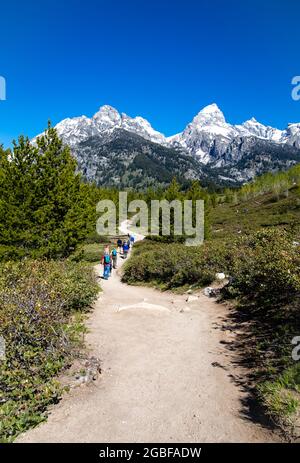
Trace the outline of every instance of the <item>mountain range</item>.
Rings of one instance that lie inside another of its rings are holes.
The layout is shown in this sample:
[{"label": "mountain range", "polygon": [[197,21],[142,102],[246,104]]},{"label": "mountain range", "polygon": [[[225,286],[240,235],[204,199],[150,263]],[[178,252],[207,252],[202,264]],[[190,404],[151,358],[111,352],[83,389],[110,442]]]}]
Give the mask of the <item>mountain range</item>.
[{"label": "mountain range", "polygon": [[220,185],[235,185],[243,183],[264,172],[285,169],[300,161],[300,123],[289,124],[285,131],[261,124],[254,117],[240,125],[233,125],[227,122],[221,110],[214,102],[200,111],[181,133],[168,137],[155,130],[147,120],[139,116],[133,118],[106,104],[91,118],[84,116],[65,119],[56,125],[59,136],[69,145],[78,162],[79,169],[87,179],[103,186],[142,187],[167,184],[174,175],[184,181],[198,178],[205,184],[212,183]]}]

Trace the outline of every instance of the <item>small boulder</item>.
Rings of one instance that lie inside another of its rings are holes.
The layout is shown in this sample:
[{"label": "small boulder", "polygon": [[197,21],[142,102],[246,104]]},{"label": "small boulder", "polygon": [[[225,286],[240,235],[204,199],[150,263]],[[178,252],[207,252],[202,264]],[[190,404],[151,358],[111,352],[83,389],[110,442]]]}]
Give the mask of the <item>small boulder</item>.
[{"label": "small boulder", "polygon": [[205,296],[210,297],[211,297],[211,294],[213,290],[214,289],[210,287],[206,287],[205,289],[204,287],[203,293]]},{"label": "small boulder", "polygon": [[216,272],[215,278],[216,276],[216,279],[221,281],[225,279],[226,277],[225,273],[221,272],[217,273]]},{"label": "small boulder", "polygon": [[217,288],[207,287],[203,289],[203,294],[208,297],[218,297],[220,294],[220,289]]},{"label": "small boulder", "polygon": [[186,300],[186,302],[191,303],[189,302],[194,302],[198,300],[198,296],[193,295],[189,295]]},{"label": "small boulder", "polygon": [[80,386],[84,384],[87,384],[97,380],[98,376],[101,374],[101,370],[100,361],[99,359],[95,357],[90,357],[92,358],[87,359],[84,365],[84,370],[82,373],[78,373],[75,377],[76,381],[73,387]]}]

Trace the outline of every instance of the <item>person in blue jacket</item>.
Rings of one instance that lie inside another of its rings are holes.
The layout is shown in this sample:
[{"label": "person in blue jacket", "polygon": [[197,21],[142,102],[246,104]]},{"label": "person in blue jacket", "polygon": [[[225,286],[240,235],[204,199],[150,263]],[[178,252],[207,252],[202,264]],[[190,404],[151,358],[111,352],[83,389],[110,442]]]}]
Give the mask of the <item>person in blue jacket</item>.
[{"label": "person in blue jacket", "polygon": [[127,241],[124,241],[123,244],[123,255],[124,259],[126,259],[129,251],[129,246]]},{"label": "person in blue jacket", "polygon": [[107,280],[109,277],[111,272],[112,262],[111,256],[110,254],[109,247],[106,247],[104,253],[102,257],[101,262],[103,265],[103,278]]}]

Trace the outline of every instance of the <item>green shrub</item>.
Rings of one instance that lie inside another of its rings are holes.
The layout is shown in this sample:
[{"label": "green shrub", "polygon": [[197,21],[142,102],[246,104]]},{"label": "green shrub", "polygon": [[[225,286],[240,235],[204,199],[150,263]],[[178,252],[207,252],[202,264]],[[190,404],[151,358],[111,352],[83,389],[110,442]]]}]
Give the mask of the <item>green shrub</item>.
[{"label": "green shrub", "polygon": [[98,263],[100,262],[104,247],[104,245],[99,243],[89,243],[91,244],[86,244],[80,247],[74,254],[70,256],[70,261],[81,262]]},{"label": "green shrub", "polygon": [[24,249],[25,248],[6,245],[0,245],[0,261],[18,260],[24,258],[26,255],[26,250]]},{"label": "green shrub", "polygon": [[126,264],[124,269],[123,280],[128,283],[142,282],[157,283],[166,288],[173,288],[181,286],[195,284],[201,286],[207,285],[213,281],[217,271],[226,271],[228,267],[228,260],[227,255],[229,250],[224,243],[207,242],[202,246],[189,247],[176,243],[170,244],[166,244],[145,240],[145,242],[136,244],[132,257]]},{"label": "green shrub", "polygon": [[251,343],[246,347],[245,355],[255,366],[256,390],[258,398],[272,420],[281,425],[292,425],[299,403],[300,384],[299,365],[291,359],[291,340],[300,333],[300,276],[299,272],[300,256],[299,246],[295,245],[290,234],[283,230],[271,229],[257,232],[249,237],[238,240],[235,245],[231,260],[231,268],[230,273],[233,278],[231,283],[224,291],[224,295],[237,296],[239,300],[238,313],[250,321],[248,328],[251,333]]},{"label": "green shrub", "polygon": [[5,263],[0,268],[0,334],[5,340],[6,346],[5,359],[0,361],[0,441],[10,441],[21,432],[44,419],[46,406],[58,400],[61,390],[53,378],[66,365],[71,355],[76,337],[74,330],[79,331],[72,316],[74,309],[85,311],[96,297],[98,288],[92,269],[84,265],[65,261],[52,262],[40,261],[23,261],[19,263]]},{"label": "green shrub", "polygon": [[96,231],[93,231],[88,234],[85,240],[85,243],[88,244],[95,244],[93,243],[105,244],[107,241],[107,236],[103,236],[99,235]]},{"label": "green shrub", "polygon": [[271,229],[258,232],[251,236],[239,241],[231,260],[232,267],[231,274],[234,279],[231,287],[240,295],[251,298],[264,307],[282,304],[291,300],[300,290],[300,276],[299,272],[300,256],[300,250],[298,246],[293,245],[293,241],[285,231],[276,229]]}]

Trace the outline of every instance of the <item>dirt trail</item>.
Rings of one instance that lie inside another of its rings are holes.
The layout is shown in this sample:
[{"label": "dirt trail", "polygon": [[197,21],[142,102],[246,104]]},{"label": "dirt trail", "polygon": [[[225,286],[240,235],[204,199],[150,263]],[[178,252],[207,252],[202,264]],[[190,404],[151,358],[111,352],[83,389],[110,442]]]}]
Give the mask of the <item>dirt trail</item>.
[{"label": "dirt trail", "polygon": [[[186,296],[162,293],[150,288],[128,286],[121,283],[119,275],[115,274],[107,281],[102,281],[103,291],[88,322],[89,333],[86,340],[92,354],[101,358],[103,371],[98,380],[90,385],[76,388],[64,396],[61,402],[53,408],[47,422],[19,437],[18,442],[238,442],[272,442],[280,440],[273,433],[254,422],[244,413],[242,403],[247,396],[231,378],[231,374],[238,376],[242,372],[232,365],[228,352],[220,342],[224,337],[224,333],[216,327],[226,315],[226,308],[201,295],[197,301],[186,303]],[[100,266],[96,269],[100,274]]]}]

